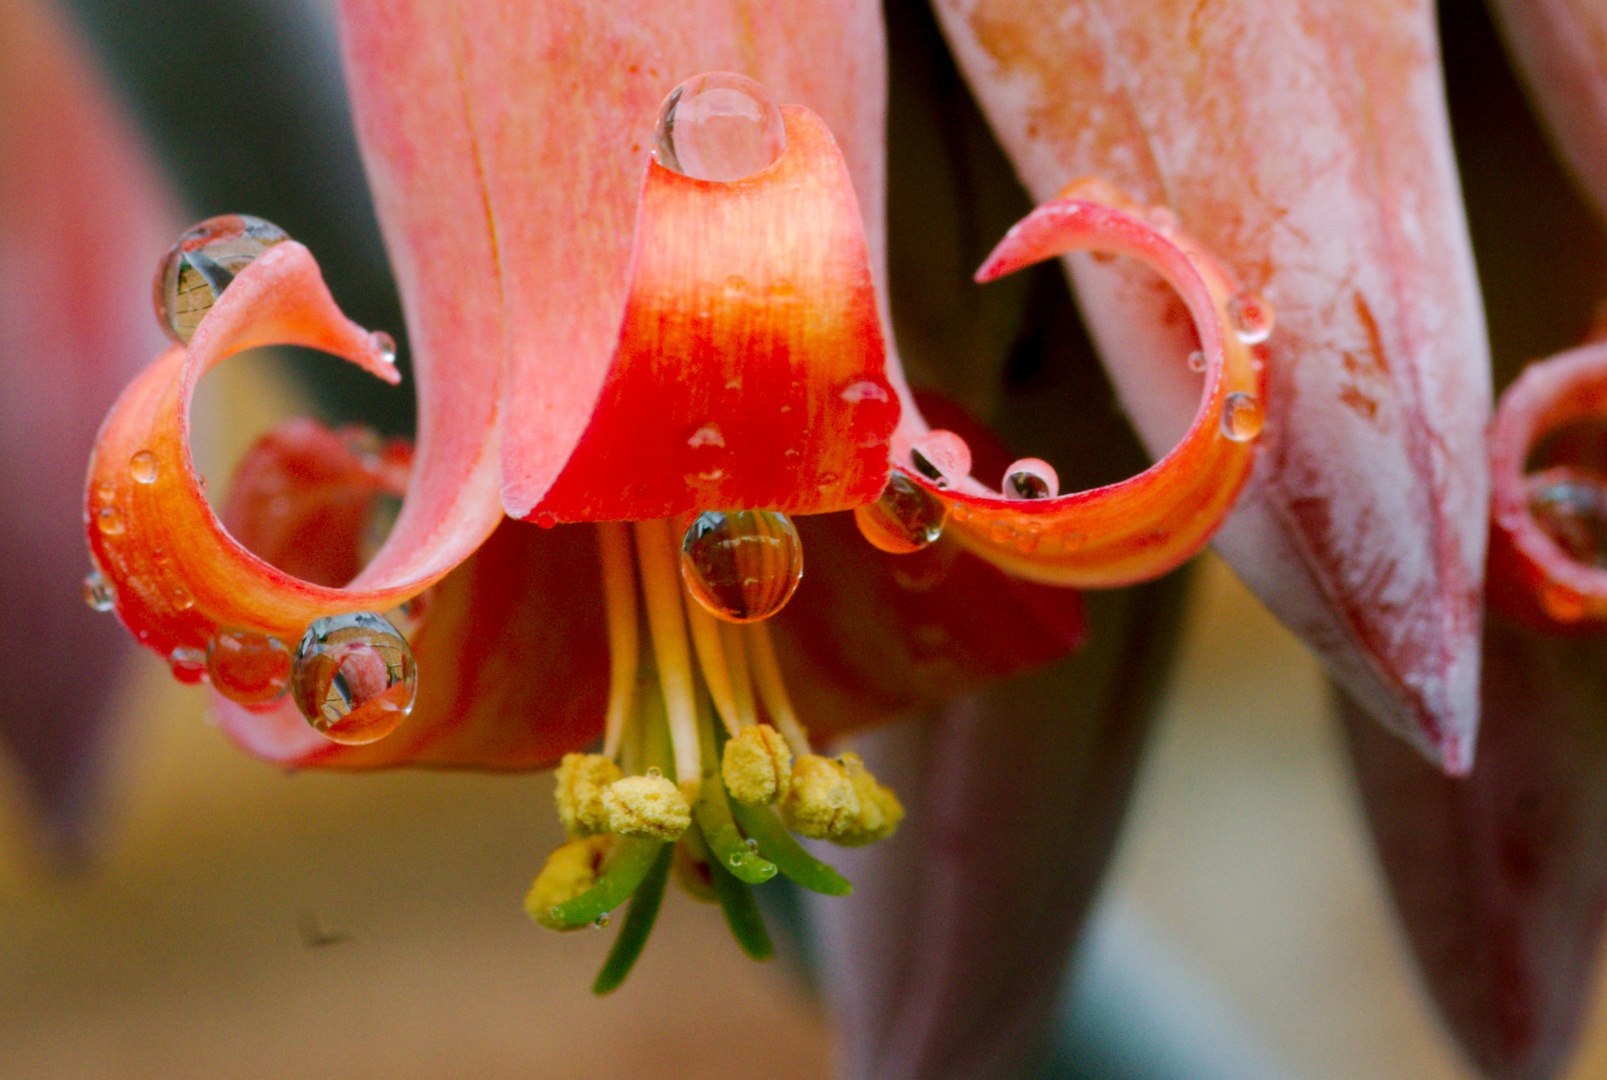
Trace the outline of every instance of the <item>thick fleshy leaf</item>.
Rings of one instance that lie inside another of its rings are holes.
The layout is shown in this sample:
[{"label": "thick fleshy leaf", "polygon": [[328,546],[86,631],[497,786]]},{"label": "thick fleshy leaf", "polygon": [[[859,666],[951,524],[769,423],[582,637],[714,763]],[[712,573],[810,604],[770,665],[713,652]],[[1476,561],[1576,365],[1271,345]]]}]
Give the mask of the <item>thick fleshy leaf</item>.
[{"label": "thick fleshy leaf", "polygon": [[1607,214],[1607,9],[1588,0],[1491,0],[1490,5],[1500,24],[1510,53],[1520,69],[1558,149],[1601,213]]},{"label": "thick fleshy leaf", "polygon": [[1074,249],[1095,248],[1104,253],[1130,255],[1156,270],[1179,292],[1193,320],[1204,365],[1201,402],[1185,436],[1159,463],[1129,480],[1078,493],[1027,500],[1005,498],[970,479],[947,491],[911,470],[904,472],[950,508],[950,530],[963,545],[1016,576],[1062,585],[1107,586],[1128,584],[1160,576],[1195,555],[1219,528],[1251,470],[1263,407],[1262,359],[1259,348],[1240,339],[1228,308],[1240,291],[1230,274],[1185,236],[1155,227],[1139,217],[1144,211],[1103,184],[1087,181],[1072,185],[1060,198],[1039,208],[1010,231],[976,276],[984,282]]},{"label": "thick fleshy leaf", "polygon": [[821,956],[836,991],[844,1075],[859,1080],[1005,1080],[1040,1054],[1067,958],[1113,848],[1150,714],[1169,661],[1181,579],[1176,577],[1135,589],[1091,596],[1090,641],[1080,654],[1032,677],[947,704],[935,716],[869,736],[859,748],[903,798],[911,813],[898,835],[883,844],[844,852],[834,860],[855,886],[853,895],[810,905],[822,942]]},{"label": "thick fleshy leaf", "polygon": [[[631,277],[632,228],[659,104],[677,84],[706,70],[731,70],[756,78],[781,102],[805,102],[835,135],[854,183],[873,267],[881,266],[883,62],[878,6],[863,0],[781,7],[755,19],[746,5],[724,0],[659,5],[505,2],[474,7],[428,2],[385,4],[351,0],[342,6],[343,39],[358,131],[416,345],[440,359],[442,380],[420,371],[421,398],[455,414],[458,397],[478,402],[488,381],[501,380],[503,498],[513,516],[525,517],[547,493],[591,421],[613,360]],[[431,456],[429,415],[420,428],[420,462]],[[458,416],[451,422],[485,425],[489,416]]]},{"label": "thick fleshy leaf", "polygon": [[8,601],[0,648],[13,661],[0,679],[0,738],[53,840],[67,850],[82,842],[98,773],[104,710],[115,678],[129,652],[111,620],[87,610],[79,594],[85,570],[78,499],[83,452],[118,388],[163,341],[150,310],[149,271],[169,241],[173,214],[153,169],[89,68],[83,50],[49,5],[24,0],[0,5],[0,222],[0,456],[7,464],[0,472],[0,594]]},{"label": "thick fleshy leaf", "polygon": [[[1046,5],[1012,0],[938,0],[937,9],[963,68],[1028,187],[1045,199],[1077,175],[1100,174],[1138,198],[1170,207],[1183,230],[1203,243],[1279,312],[1269,348],[1265,443],[1253,478],[1217,545],[1274,612],[1322,653],[1329,667],[1374,714],[1452,772],[1470,767],[1477,712],[1479,593],[1484,553],[1487,480],[1481,446],[1489,396],[1483,322],[1447,136],[1431,5],[1304,1],[1291,7],[1238,2],[1203,9],[1180,1],[1132,6],[1091,0]],[[1126,406],[1154,454],[1172,445],[1187,427],[1196,392],[1183,358],[1193,346],[1177,301],[1146,272],[1079,259],[1072,262],[1085,309]]]},{"label": "thick fleshy leaf", "polygon": [[636,222],[635,250],[619,348],[586,429],[560,476],[532,513],[536,522],[667,518],[715,507],[762,507],[800,515],[847,509],[876,499],[887,482],[889,441],[900,414],[894,390],[885,377],[885,351],[860,219],[849,178],[829,132],[807,109],[783,108],[787,145],[782,158],[759,175],[727,184],[694,180],[653,163],[649,166]]}]

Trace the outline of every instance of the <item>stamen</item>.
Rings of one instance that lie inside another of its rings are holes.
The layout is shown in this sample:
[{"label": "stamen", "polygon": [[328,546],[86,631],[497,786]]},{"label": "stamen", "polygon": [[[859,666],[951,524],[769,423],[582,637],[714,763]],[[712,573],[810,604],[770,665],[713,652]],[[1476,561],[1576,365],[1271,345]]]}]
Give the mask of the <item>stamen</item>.
[{"label": "stamen", "polygon": [[719,622],[724,655],[730,674],[737,722],[744,728],[757,724],[757,711],[744,631],[742,624]]},{"label": "stamen", "polygon": [[688,643],[677,551],[667,520],[636,521],[634,528],[650,631],[663,694],[678,778],[696,779],[702,775],[693,674]]},{"label": "stamen", "polygon": [[627,719],[632,715],[640,648],[637,615],[636,584],[629,531],[623,522],[599,522],[597,527],[610,650],[610,682],[603,751],[604,756],[617,759]]},{"label": "stamen", "polygon": [[792,707],[786,691],[767,623],[748,624],[746,633],[752,676],[769,717],[788,743],[794,754],[801,757],[811,752],[807,736]]},{"label": "stamen", "polygon": [[735,736],[741,727],[734,694],[732,676],[728,668],[719,621],[698,603],[686,605],[687,615],[702,674],[715,708],[729,734]]}]

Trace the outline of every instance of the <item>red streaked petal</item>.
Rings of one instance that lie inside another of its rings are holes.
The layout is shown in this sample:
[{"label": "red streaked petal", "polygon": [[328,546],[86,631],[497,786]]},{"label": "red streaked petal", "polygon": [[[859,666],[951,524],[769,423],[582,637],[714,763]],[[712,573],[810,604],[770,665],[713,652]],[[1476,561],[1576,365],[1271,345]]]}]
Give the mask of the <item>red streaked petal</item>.
[{"label": "red streaked petal", "polygon": [[845,509],[874,500],[887,481],[888,442],[899,416],[897,397],[886,377],[884,347],[860,218],[847,170],[824,123],[804,108],[784,107],[788,149],[774,165],[751,178],[727,184],[699,181],[651,163],[641,196],[629,293],[616,357],[588,426],[563,472],[531,513],[535,521],[656,519],[717,507],[762,507],[801,515]]},{"label": "red streaked petal", "polygon": [[1489,599],[1511,619],[1549,631],[1600,633],[1607,625],[1607,571],[1572,558],[1536,521],[1530,507],[1532,484],[1527,468],[1530,455],[1547,436],[1573,422],[1607,417],[1607,342],[1596,342],[1528,366],[1501,397],[1489,439],[1492,480],[1492,519],[1488,580]]},{"label": "red streaked petal", "polygon": [[1103,184],[1087,181],[1072,185],[1062,197],[1035,210],[1008,234],[976,275],[983,282],[1073,250],[1092,249],[1132,256],[1160,273],[1182,299],[1192,317],[1207,364],[1202,399],[1191,426],[1172,452],[1132,479],[1085,492],[1034,500],[1010,500],[971,482],[943,491],[913,471],[899,467],[949,506],[948,532],[972,551],[1017,577],[1058,585],[1115,586],[1153,578],[1180,565],[1207,543],[1235,502],[1255,460],[1255,436],[1231,438],[1225,433],[1224,410],[1232,402],[1262,408],[1262,361],[1258,348],[1239,339],[1227,306],[1240,290],[1231,275],[1196,243],[1176,231],[1163,233],[1138,216],[1139,208]]},{"label": "red streaked petal", "polygon": [[[197,381],[208,368],[241,349],[270,344],[299,344],[335,353],[388,379],[397,378],[368,333],[340,315],[305,247],[290,240],[272,247],[239,273],[198,326],[188,349],[166,352],[127,387],[104,423],[91,461],[87,487],[86,523],[92,555],[117,590],[117,614],[143,644],[167,658],[178,648],[203,650],[218,627],[239,627],[294,641],[315,618],[340,611],[385,610],[430,584],[473,550],[499,519],[493,457],[442,454],[421,465],[412,488],[423,496],[409,502],[388,544],[353,588],[334,588],[294,578],[251,554],[227,533],[206,501],[190,457],[188,411]],[[495,432],[478,431],[482,446]],[[459,445],[468,448],[468,434],[458,434]],[[151,468],[133,468],[136,455]]]}]

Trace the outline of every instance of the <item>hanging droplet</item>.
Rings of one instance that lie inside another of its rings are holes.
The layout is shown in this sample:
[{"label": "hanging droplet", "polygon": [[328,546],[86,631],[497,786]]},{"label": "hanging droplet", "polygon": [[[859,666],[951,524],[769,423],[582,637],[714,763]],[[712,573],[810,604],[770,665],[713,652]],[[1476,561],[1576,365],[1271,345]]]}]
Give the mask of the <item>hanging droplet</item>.
[{"label": "hanging droplet", "polygon": [[390,622],[377,614],[362,612],[320,618],[309,627],[296,650],[290,684],[297,706],[312,726],[333,741],[346,744],[370,743],[391,733],[406,718],[414,703],[417,680],[414,658],[406,641]]},{"label": "hanging droplet", "polygon": [[1051,465],[1039,459],[1029,458],[1016,461],[1007,467],[1002,485],[1003,494],[1007,499],[1028,500],[1050,498],[1058,496],[1058,475]]},{"label": "hanging droplet", "polygon": [[247,265],[272,246],[288,239],[287,235],[275,225],[250,215],[225,215],[205,220],[186,231],[159,265],[155,282],[155,305],[158,318],[165,331],[178,343],[187,345],[201,319],[236,276]]},{"label": "hanging droplet", "polygon": [[374,347],[380,354],[383,361],[389,365],[395,365],[397,357],[397,348],[394,338],[388,333],[384,331],[373,331],[369,336]]},{"label": "hanging droplet", "polygon": [[781,157],[785,149],[785,128],[780,109],[768,91],[760,84],[744,76],[727,72],[712,72],[688,79],[669,94],[661,108],[655,129],[658,164],[694,179],[727,182],[739,180],[764,170]]},{"label": "hanging droplet", "polygon": [[83,596],[86,603],[92,610],[99,612],[110,612],[116,607],[116,590],[114,585],[105,578],[98,568],[90,571],[83,581]]},{"label": "hanging droplet", "polygon": [[264,634],[238,629],[222,629],[208,643],[206,663],[208,675],[215,689],[225,697],[240,704],[251,705],[262,704],[276,699],[288,690],[292,673],[292,656],[288,647],[278,639]]},{"label": "hanging droplet", "polygon": [[1528,502],[1530,511],[1539,526],[1574,561],[1601,569],[1607,569],[1607,481],[1579,469],[1563,467],[1548,471],[1547,478],[1531,489]]},{"label": "hanging droplet", "polygon": [[1243,392],[1236,392],[1227,395],[1223,403],[1220,425],[1221,431],[1226,438],[1236,442],[1248,442],[1258,435],[1263,425],[1264,413],[1261,403],[1255,395]]},{"label": "hanging droplet", "polygon": [[1207,366],[1207,360],[1204,352],[1200,350],[1195,350],[1189,354],[1187,363],[1190,370],[1197,373],[1204,372]]},{"label": "hanging droplet", "polygon": [[1242,292],[1230,298],[1227,304],[1227,310],[1237,335],[1242,342],[1251,345],[1263,342],[1270,336],[1274,327],[1275,317],[1272,307],[1264,298],[1254,292]]},{"label": "hanging droplet", "polygon": [[151,484],[156,480],[158,473],[158,463],[155,454],[148,450],[141,450],[130,457],[130,474],[135,481],[142,484]]},{"label": "hanging droplet", "polygon": [[960,436],[951,431],[938,429],[930,431],[916,439],[911,445],[910,458],[915,469],[942,490],[951,487],[970,474],[971,454],[968,446]]},{"label": "hanging droplet", "polygon": [[875,502],[856,507],[854,511],[856,523],[865,539],[878,549],[894,554],[906,554],[927,547],[941,536],[947,514],[944,504],[914,481],[895,471],[891,475],[887,486]]},{"label": "hanging droplet", "polygon": [[699,515],[684,533],[680,563],[682,578],[690,595],[715,617],[731,622],[750,622],[769,618],[782,608],[795,592],[802,575],[802,545],[796,530],[788,516],[771,510],[708,511]]},{"label": "hanging droplet", "polygon": [[172,674],[181,681],[188,683],[198,682],[206,673],[206,653],[199,648],[180,646],[170,650],[168,658]]}]

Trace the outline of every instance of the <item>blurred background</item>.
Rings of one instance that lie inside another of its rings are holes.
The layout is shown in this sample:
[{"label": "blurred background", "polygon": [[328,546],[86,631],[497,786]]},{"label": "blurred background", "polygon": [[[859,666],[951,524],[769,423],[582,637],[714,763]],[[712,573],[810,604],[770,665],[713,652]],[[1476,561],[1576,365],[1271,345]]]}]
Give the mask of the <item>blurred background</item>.
[{"label": "blurred background", "polygon": [[[822,1078],[831,1074],[832,1035],[799,955],[757,966],[738,955],[715,912],[672,892],[649,950],[623,989],[601,1002],[586,992],[611,934],[550,935],[526,920],[519,900],[558,836],[548,778],[405,773],[368,776],[286,775],[242,756],[208,723],[206,693],[173,684],[155,658],[139,655],[121,669],[98,726],[82,738],[96,766],[91,826],[45,844],[17,760],[0,751],[0,1077],[731,1077]],[[1058,1047],[1043,1076],[1111,1080],[1464,1080],[1471,1077],[1426,1005],[1388,907],[1317,663],[1208,555],[1194,566],[1183,647],[1154,726],[1116,860],[1065,988]],[[328,11],[316,0],[211,5],[175,0],[79,0],[70,7],[195,219],[237,209],[263,214],[315,249],[340,304],[362,325],[403,330],[346,121]],[[1482,263],[1496,353],[1508,363],[1573,343],[1604,280],[1600,236],[1546,156],[1479,9],[1457,4],[1444,32],[1461,59],[1448,72],[1454,107],[1487,115],[1500,141],[1457,128],[1477,244],[1526,251],[1526,259]],[[208,378],[197,412],[202,466],[218,487],[248,437],[295,411],[407,431],[413,402],[342,366],[293,356],[231,364]],[[1607,1076],[1607,1008],[1599,1007],[1570,1076]],[[1502,211],[1517,184],[1558,211],[1541,222]],[[1560,255],[1584,270],[1561,281],[1524,272]]]}]

